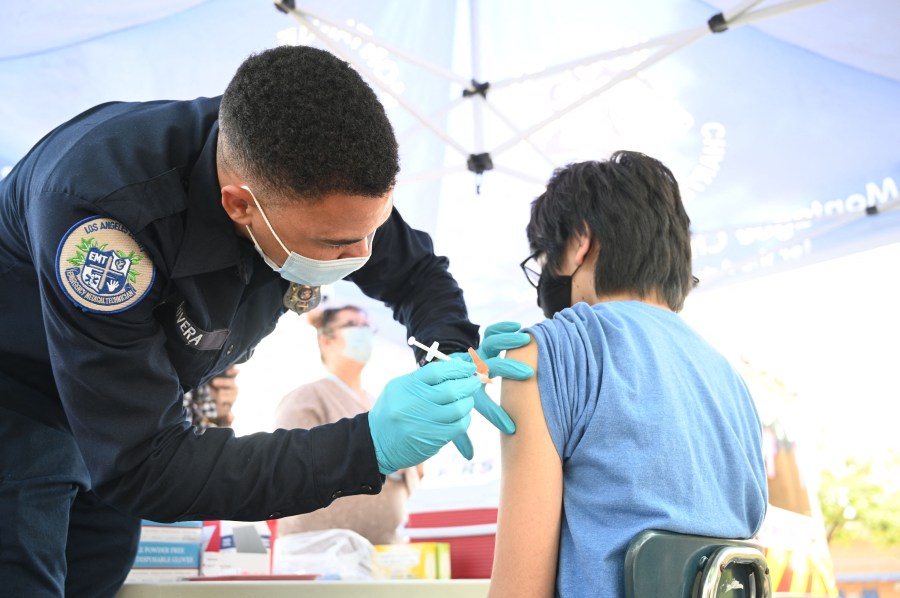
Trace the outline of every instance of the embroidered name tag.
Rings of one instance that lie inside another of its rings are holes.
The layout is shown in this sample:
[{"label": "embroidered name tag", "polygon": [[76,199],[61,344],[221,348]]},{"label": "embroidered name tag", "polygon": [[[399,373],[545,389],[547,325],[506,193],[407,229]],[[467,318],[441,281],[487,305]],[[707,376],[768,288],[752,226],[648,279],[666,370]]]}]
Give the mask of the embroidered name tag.
[{"label": "embroidered name tag", "polygon": [[155,268],[144,249],[127,228],[117,221],[106,217],[95,216],[86,219],[72,226],[60,242],[57,252],[57,279],[65,295],[78,307],[85,311],[99,313],[112,313],[124,311],[140,302],[151,288],[155,275]]},{"label": "embroidered name tag", "polygon": [[175,319],[175,327],[185,345],[201,350],[216,350],[221,349],[230,332],[229,328],[212,331],[205,331],[200,328],[191,321],[186,314],[184,301],[176,308]]}]

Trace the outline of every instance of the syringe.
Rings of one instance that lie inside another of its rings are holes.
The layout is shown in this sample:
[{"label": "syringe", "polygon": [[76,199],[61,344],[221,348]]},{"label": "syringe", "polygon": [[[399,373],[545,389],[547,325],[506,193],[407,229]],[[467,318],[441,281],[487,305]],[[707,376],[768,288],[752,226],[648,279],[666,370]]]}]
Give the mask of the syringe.
[{"label": "syringe", "polygon": [[[425,360],[429,362],[436,358],[446,361],[453,359],[438,349],[439,343],[436,341],[429,347],[417,341],[414,336],[410,336],[408,339],[408,345],[418,347],[426,351]],[[478,359],[475,366],[481,369],[488,369],[485,363],[479,359],[477,355],[472,355],[473,360]],[[484,384],[492,382],[486,374],[478,372],[476,374]],[[475,351],[470,351],[471,355]]]}]

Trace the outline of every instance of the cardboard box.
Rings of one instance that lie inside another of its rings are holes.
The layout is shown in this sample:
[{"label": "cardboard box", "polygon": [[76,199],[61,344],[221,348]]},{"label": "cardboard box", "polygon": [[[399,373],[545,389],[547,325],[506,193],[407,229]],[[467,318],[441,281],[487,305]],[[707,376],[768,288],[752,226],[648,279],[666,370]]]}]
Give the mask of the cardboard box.
[{"label": "cardboard box", "polygon": [[134,565],[126,578],[126,582],[164,582],[177,581],[198,575],[200,570],[200,563],[202,528],[201,522],[179,522],[167,524],[144,520],[141,526],[141,535]]},{"label": "cardboard box", "polygon": [[[448,545],[453,579],[490,579],[492,569],[496,531],[496,522],[478,525],[460,525],[436,528],[409,528],[405,530],[411,541],[410,545],[417,543],[444,543]],[[467,521],[466,512],[461,510],[459,521]]]},{"label": "cardboard box", "polygon": [[417,542],[406,544],[374,545],[375,552],[373,559],[373,573],[376,578],[391,579],[451,579],[450,545],[443,542]]},{"label": "cardboard box", "polygon": [[275,536],[274,525],[278,522],[274,521],[262,522],[210,521],[203,522],[203,549],[200,570],[201,576],[267,575],[271,574],[272,540]]}]

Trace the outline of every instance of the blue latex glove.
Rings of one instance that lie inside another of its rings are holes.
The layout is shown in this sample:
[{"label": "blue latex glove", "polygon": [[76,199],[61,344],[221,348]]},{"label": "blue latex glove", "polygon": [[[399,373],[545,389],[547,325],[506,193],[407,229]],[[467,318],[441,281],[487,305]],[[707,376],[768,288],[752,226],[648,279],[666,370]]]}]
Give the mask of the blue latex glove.
[{"label": "blue latex glove", "polygon": [[472,363],[454,359],[430,363],[409,374],[390,380],[369,413],[369,424],[380,472],[386,475],[418,464],[433,456],[446,444],[466,431],[470,423],[470,412],[475,404],[472,396],[482,386]]},{"label": "blue latex glove", "polygon": [[[502,350],[517,348],[527,345],[530,340],[530,334],[518,332],[521,324],[515,322],[498,322],[486,328],[483,341],[476,352],[489,368],[491,377],[498,376],[518,380],[528,379],[535,374],[532,368],[515,360],[497,357]],[[474,408],[503,433],[511,434],[515,432],[515,424],[508,415],[484,390],[484,384],[481,384],[474,396]],[[467,459],[471,460],[474,455],[474,448],[466,432],[456,437],[453,441],[460,453]],[[450,356],[463,361],[471,362],[471,356],[467,353],[455,353]]]}]

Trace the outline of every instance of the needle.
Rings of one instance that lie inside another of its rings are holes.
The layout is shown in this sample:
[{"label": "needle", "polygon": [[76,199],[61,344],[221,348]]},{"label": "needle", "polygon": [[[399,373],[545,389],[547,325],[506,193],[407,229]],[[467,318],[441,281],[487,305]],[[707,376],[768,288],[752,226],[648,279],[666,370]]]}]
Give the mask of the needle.
[{"label": "needle", "polygon": [[429,347],[417,341],[414,336],[410,336],[407,343],[411,346],[415,346],[427,351],[427,353],[425,357],[426,361],[431,361],[436,357],[442,360],[447,361],[451,359],[450,357],[438,350],[439,343],[436,341]]},{"label": "needle", "polygon": [[[424,350],[427,352],[425,358],[429,362],[436,358],[446,361],[451,360],[452,358],[438,350],[439,343],[436,341],[429,347],[417,341],[413,335],[408,338],[408,344],[411,346],[415,346]],[[478,372],[474,375],[477,375],[483,383],[493,383],[485,373]],[[485,369],[486,367],[483,361],[479,360],[481,363],[476,362],[476,366],[480,369]]]}]

